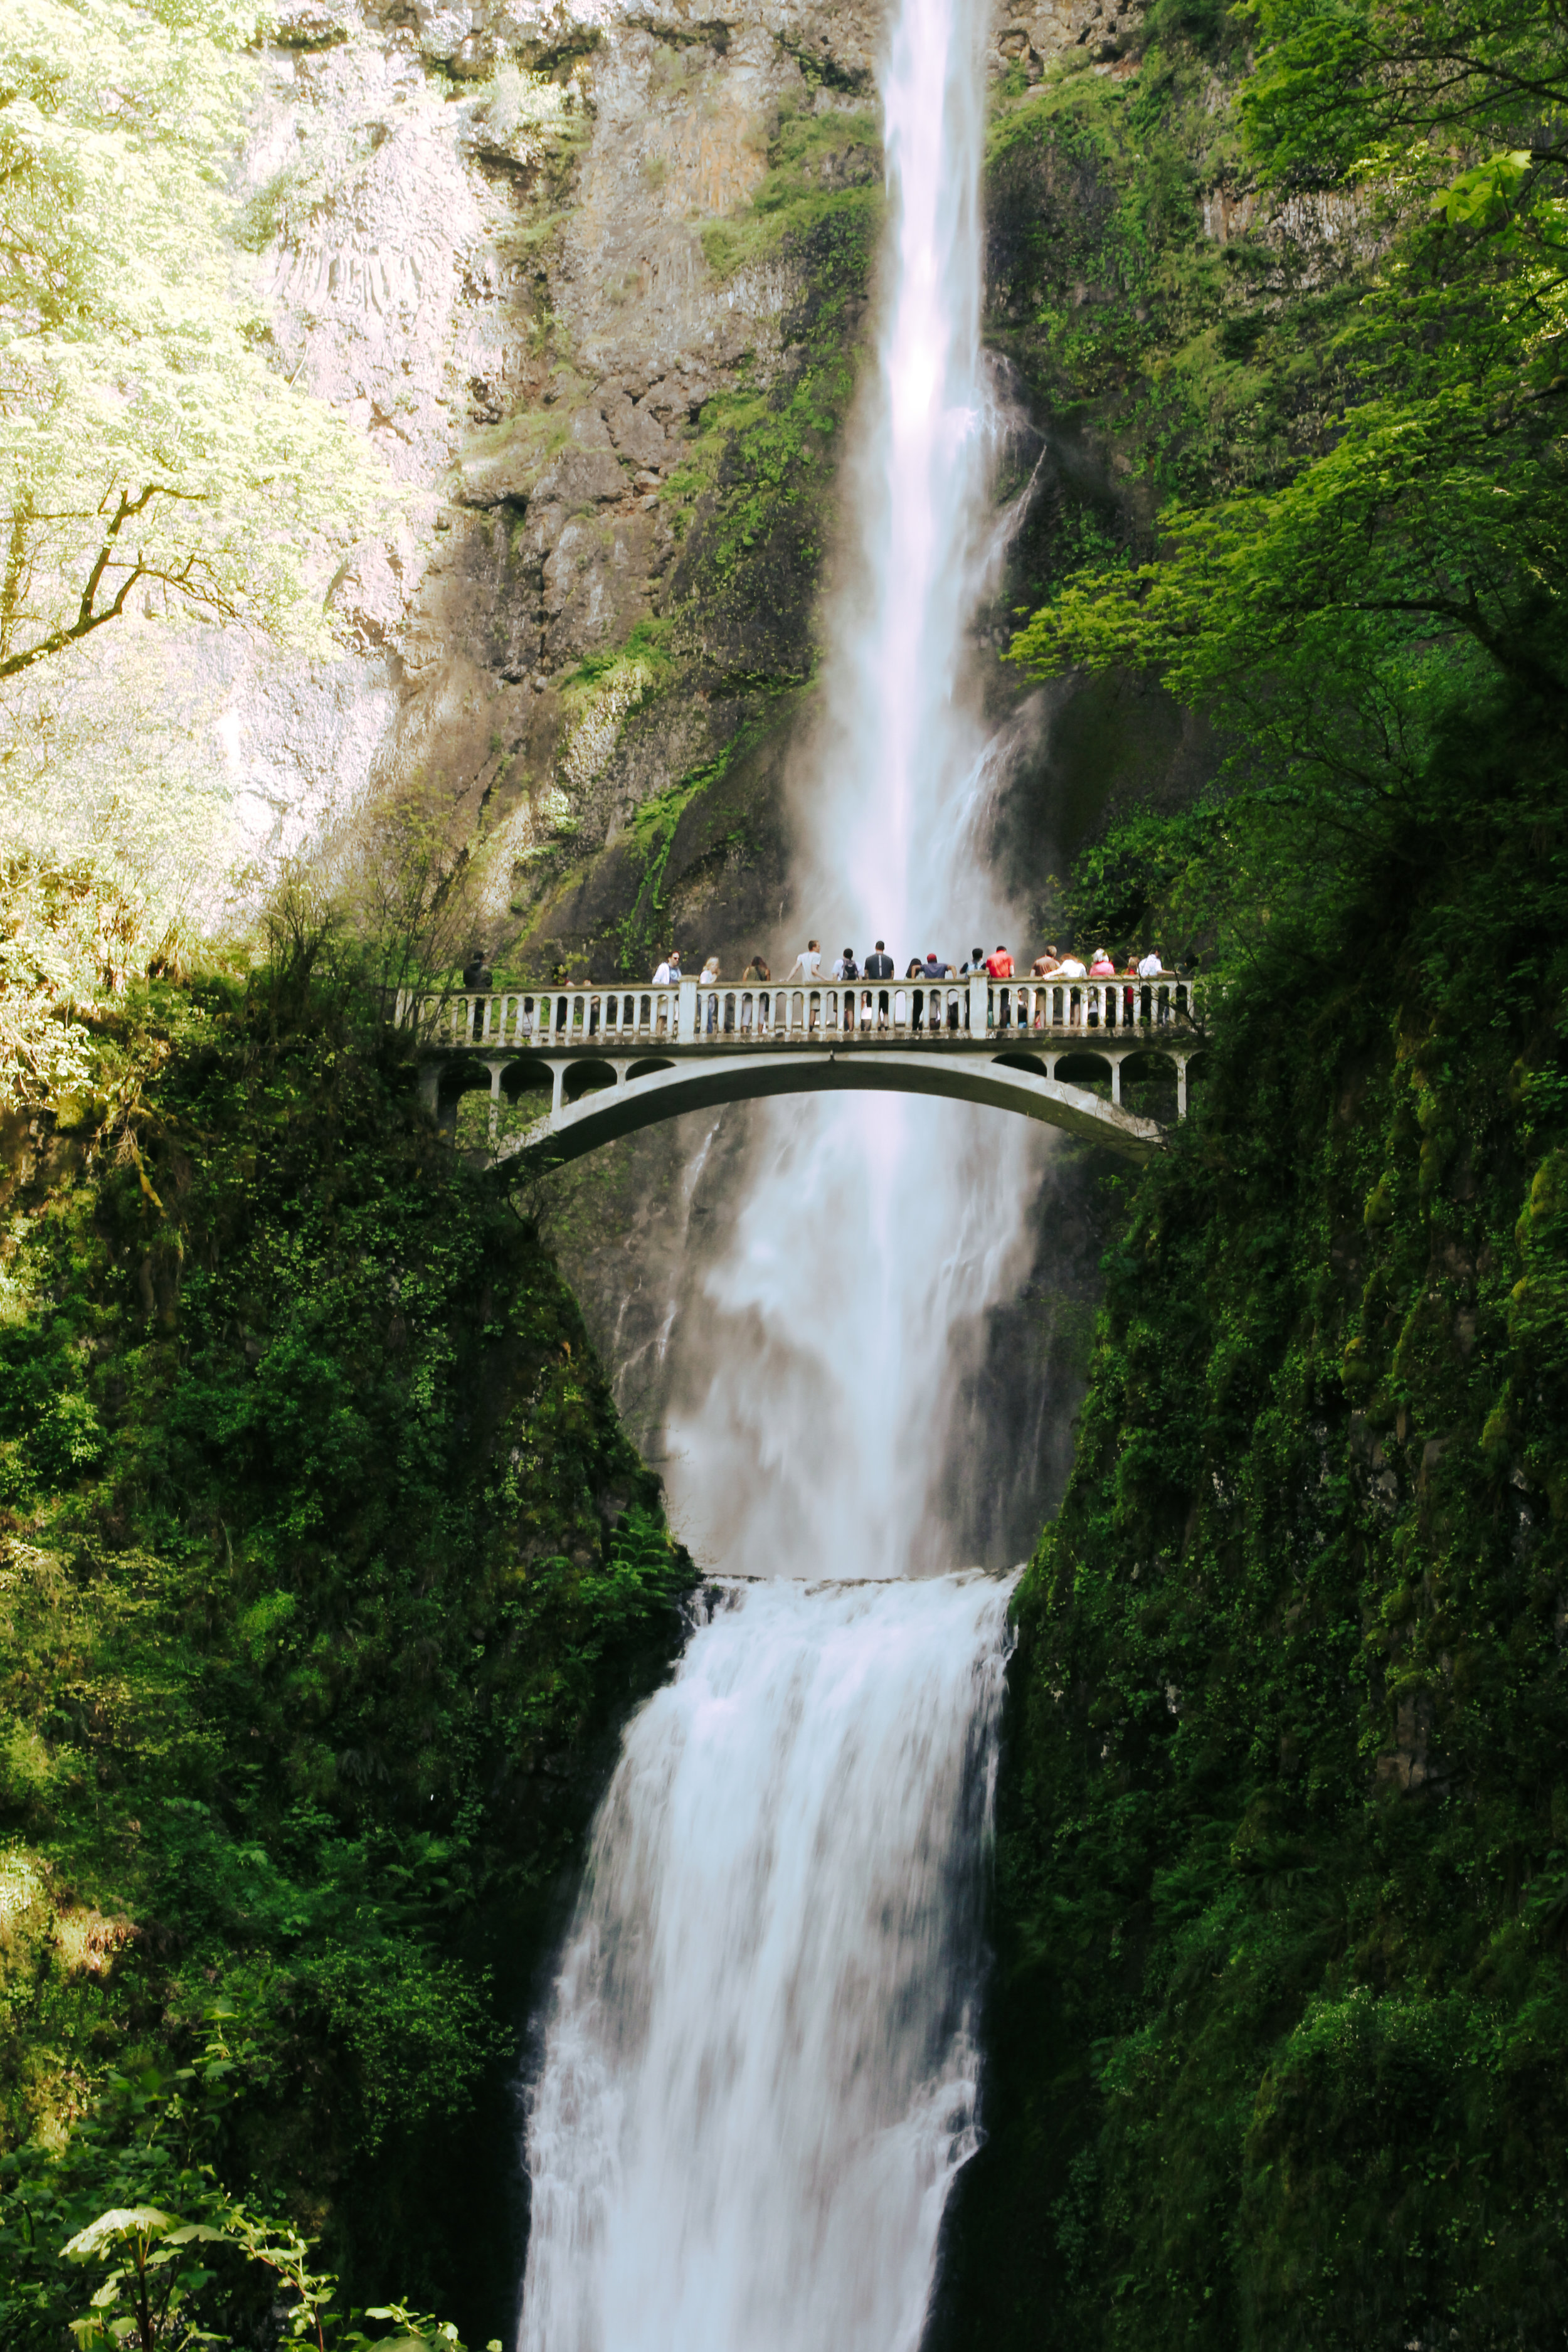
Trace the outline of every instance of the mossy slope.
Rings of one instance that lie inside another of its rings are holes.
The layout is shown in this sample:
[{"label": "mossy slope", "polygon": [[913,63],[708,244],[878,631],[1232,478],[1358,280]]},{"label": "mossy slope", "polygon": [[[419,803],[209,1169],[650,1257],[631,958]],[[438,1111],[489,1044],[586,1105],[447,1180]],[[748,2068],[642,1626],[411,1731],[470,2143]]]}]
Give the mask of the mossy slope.
[{"label": "mossy slope", "polygon": [[1568,2032],[1568,921],[1560,712],[1503,690],[1446,733],[1418,799],[1313,915],[1293,921],[1226,997],[1189,1127],[1141,1183],[1112,1245],[1072,1482],[1023,1583],[1001,1818],[988,2145],[966,2176],[953,2225],[943,2344],[1257,2347],[1257,2352],[1559,2343],[1568,2291],[1568,2113],[1560,2060]]},{"label": "mossy slope", "polygon": [[[222,2015],[239,2055],[209,2159],[228,2185],[320,2231],[354,2300],[426,2299],[483,2340],[509,2325],[518,2247],[516,2117],[505,2084],[559,1902],[626,1704],[668,1667],[691,1571],[665,1532],[657,1486],[624,1438],[575,1307],[531,1230],[415,1109],[412,1069],[344,986],[294,973],[264,984],[155,987],[100,1029],[100,1097],[11,1123],[6,1137],[5,1321],[0,1331],[3,1806],[15,1891],[3,1952],[5,2136],[26,2151],[4,2212],[10,2264],[44,2261],[53,2158],[115,2079],[169,2088]],[[59,2318],[47,2296],[19,2341]]]}]

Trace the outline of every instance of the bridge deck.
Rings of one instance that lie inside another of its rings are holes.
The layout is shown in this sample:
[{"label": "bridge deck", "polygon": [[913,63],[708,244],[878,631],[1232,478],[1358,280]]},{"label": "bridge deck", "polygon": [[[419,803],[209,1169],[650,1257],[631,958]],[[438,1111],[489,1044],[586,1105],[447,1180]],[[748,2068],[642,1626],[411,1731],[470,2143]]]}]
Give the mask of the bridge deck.
[{"label": "bridge deck", "polygon": [[[971,982],[773,986],[595,987],[476,992],[441,998],[399,997],[395,1020],[413,1034],[430,1108],[454,1099],[465,1069],[489,1076],[491,1147],[497,1160],[555,1165],[658,1120],[731,1101],[805,1091],[900,1091],[990,1104],[1088,1136],[1140,1158],[1159,1148],[1165,1130],[1121,1108],[1121,1065],[1129,1055],[1156,1053],[1176,1068],[1178,1118],[1186,1115],[1186,1065],[1202,1042],[1191,990],[1181,981],[994,983],[982,977]],[[531,1066],[552,1087],[551,1109],[522,1136],[500,1142],[502,1097]],[[1057,1078],[1058,1066],[1089,1055],[1109,1067],[1111,1100]]]},{"label": "bridge deck", "polygon": [[582,1048],[586,1045],[758,1045],[763,1040],[818,1045],[867,1036],[935,1044],[934,1027],[945,1040],[1017,1034],[1099,1034],[1107,1045],[1189,1026],[1196,1020],[1196,998],[1193,984],[1172,976],[1151,980],[994,982],[983,975],[963,981],[800,984],[748,982],[704,986],[693,978],[667,987],[578,983],[558,988],[468,991],[435,997],[400,993],[394,1016],[398,1026],[414,1028],[423,1047]]}]

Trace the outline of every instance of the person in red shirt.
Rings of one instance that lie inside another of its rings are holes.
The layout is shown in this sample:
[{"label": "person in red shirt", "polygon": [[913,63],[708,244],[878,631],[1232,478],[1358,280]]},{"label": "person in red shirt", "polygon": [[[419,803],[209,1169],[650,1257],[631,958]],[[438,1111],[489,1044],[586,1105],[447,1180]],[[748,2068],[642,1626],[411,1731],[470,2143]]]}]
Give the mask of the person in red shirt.
[{"label": "person in red shirt", "polygon": [[[985,969],[988,976],[994,981],[1011,981],[1014,971],[1013,960],[1005,946],[999,944],[992,955],[986,959]],[[1005,989],[997,996],[995,1013],[995,1026],[1002,1028],[1011,1026],[1011,992]]]}]

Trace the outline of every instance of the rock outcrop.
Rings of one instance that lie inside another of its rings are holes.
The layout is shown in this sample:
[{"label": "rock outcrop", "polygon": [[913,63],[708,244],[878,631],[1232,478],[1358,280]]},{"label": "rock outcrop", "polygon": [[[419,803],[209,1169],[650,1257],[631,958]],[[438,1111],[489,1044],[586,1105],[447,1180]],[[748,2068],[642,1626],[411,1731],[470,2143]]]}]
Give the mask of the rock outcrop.
[{"label": "rock outcrop", "polygon": [[[211,725],[258,871],[310,842],[321,852],[390,796],[425,795],[468,847],[483,845],[487,926],[527,960],[595,961],[679,912],[681,875],[706,908],[749,872],[735,908],[778,898],[784,844],[776,743],[815,664],[814,604],[830,524],[835,430],[847,413],[867,312],[881,174],[873,76],[884,11],[864,0],[746,0],[709,19],[661,0],[464,0],[460,6],[298,0],[281,14],[238,183],[261,254],[279,366],[354,419],[398,488],[395,527],[324,563],[322,590],[341,658],[306,667],[214,638],[184,685]],[[994,17],[994,70],[1037,76],[1046,57],[1073,44],[1120,55],[1129,22],[1104,0]],[[595,862],[626,840],[613,886]],[[707,786],[728,787],[710,824]]]}]

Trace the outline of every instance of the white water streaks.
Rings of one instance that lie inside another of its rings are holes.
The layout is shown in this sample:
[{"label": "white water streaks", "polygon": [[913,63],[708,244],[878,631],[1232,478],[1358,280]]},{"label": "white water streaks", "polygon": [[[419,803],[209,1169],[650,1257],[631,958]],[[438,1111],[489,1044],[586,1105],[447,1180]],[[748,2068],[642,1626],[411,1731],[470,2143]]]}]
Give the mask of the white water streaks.
[{"label": "white water streaks", "polygon": [[[670,1489],[681,1528],[715,1567],[754,1574],[695,1635],[676,1680],[635,1717],[594,1835],[590,1867],[547,2025],[526,2135],[532,2206],[520,2352],[917,2352],[930,2300],[944,2199],[975,2137],[980,1919],[1005,1643],[1006,1584],[944,1570],[966,1555],[947,1452],[965,1373],[979,1359],[985,1308],[1015,1285],[1039,1147],[1017,1123],[947,1105],[852,1096],[762,1108],[728,1244],[711,1256],[671,1336]],[[1005,416],[981,360],[979,195],[984,13],[963,0],[900,0],[883,76],[890,200],[879,383],[861,417],[847,511],[865,559],[837,604],[819,773],[800,797],[808,927],[832,953],[886,937],[900,961],[930,946],[952,959],[1008,935],[1010,919],[987,870],[989,819],[1009,746],[990,747],[970,685],[970,632],[1007,525],[989,494]]]},{"label": "white water streaks", "polygon": [[917,1581],[811,1587],[785,1580],[731,1587],[691,1642],[676,1679],[636,1717],[595,1832],[590,1866],[565,1954],[528,2127],[532,2211],[520,2352],[915,2352],[926,2312],[942,2206],[953,2173],[975,2143],[973,2018],[981,1960],[980,1905],[991,1827],[1009,1583],[971,1573]]},{"label": "white water streaks", "polygon": [[[925,1574],[975,1555],[969,1531],[995,1518],[973,1509],[953,1526],[933,1507],[933,1496],[982,1489],[991,1472],[980,1454],[956,1466],[949,1458],[964,1391],[984,1353],[986,1310],[1021,1275],[1026,1216],[1047,1144],[983,1111],[883,1097],[811,1100],[754,1113],[751,1176],[726,1252],[716,1253],[673,1337],[668,1478],[678,1523],[700,1557],[716,1567],[791,1574]],[[858,552],[835,603],[816,767],[796,797],[804,855],[797,898],[829,961],[847,943],[862,958],[880,936],[900,964],[930,948],[954,963],[1018,932],[987,866],[994,796],[1020,730],[991,739],[971,688],[971,626],[1022,505],[998,512],[991,495],[997,457],[1017,422],[980,343],[984,11],[957,0],[901,0],[882,75],[889,203],[877,383],[857,419],[847,508]]]}]

